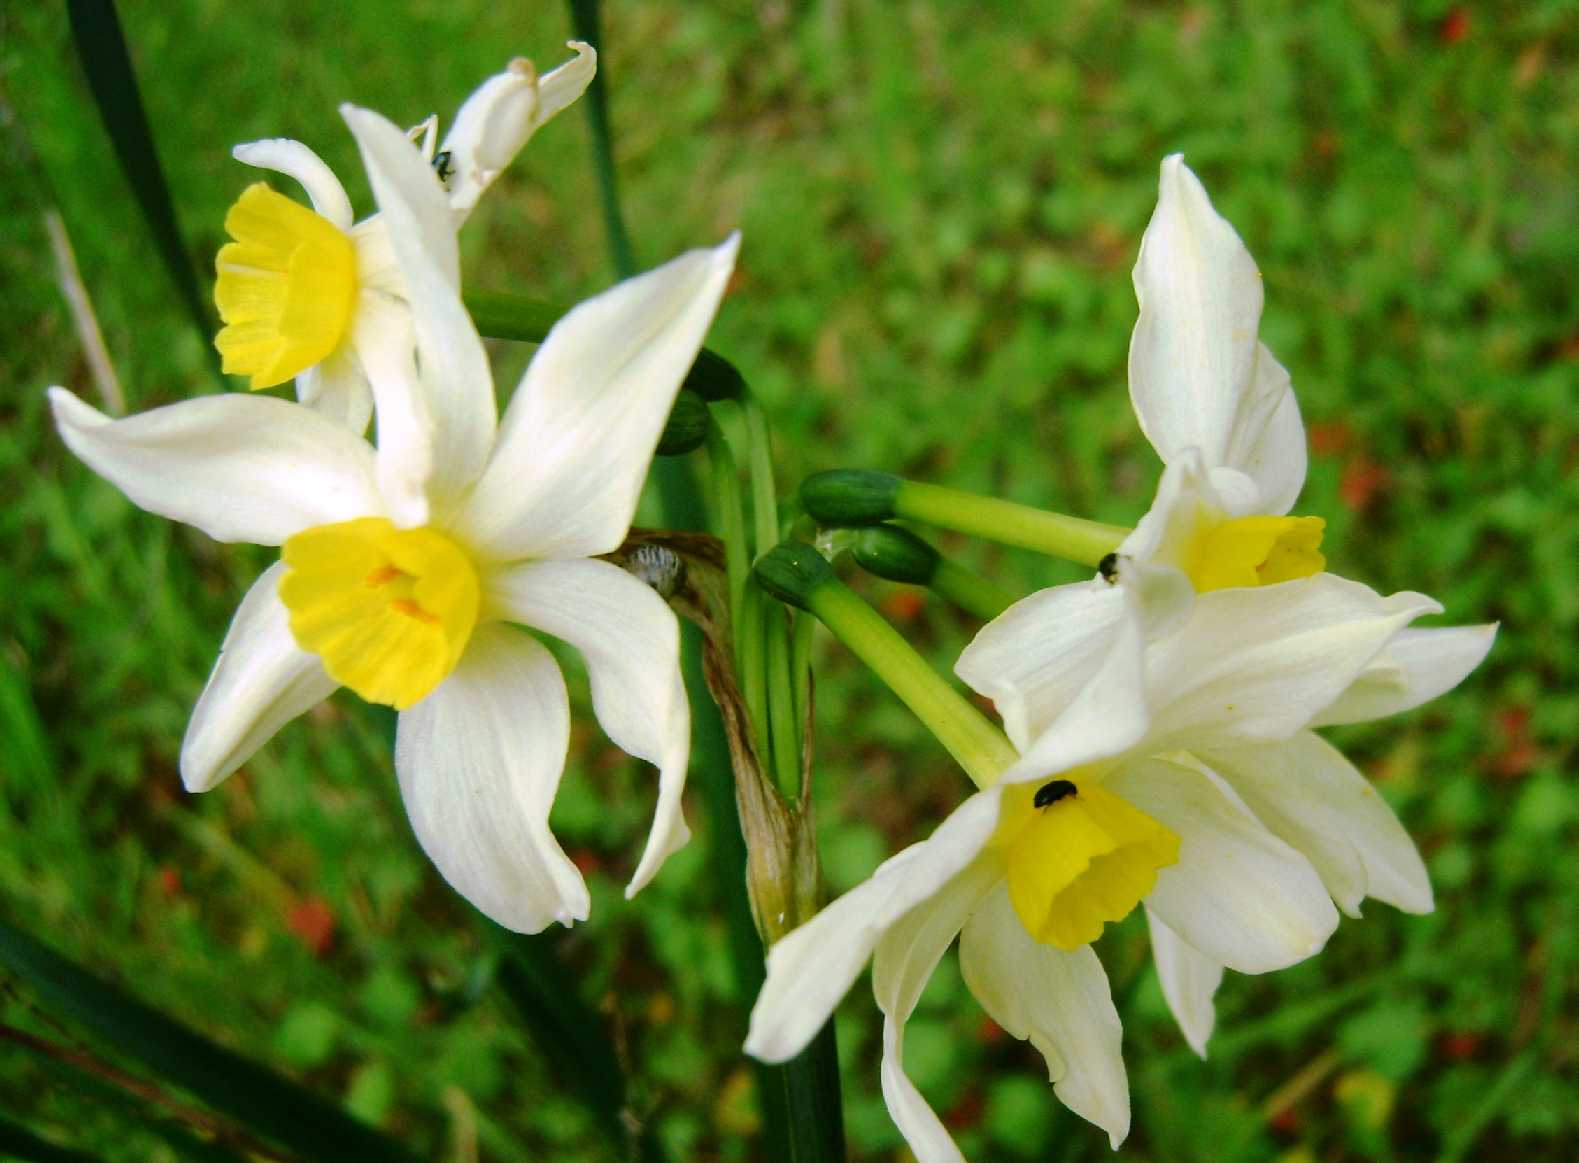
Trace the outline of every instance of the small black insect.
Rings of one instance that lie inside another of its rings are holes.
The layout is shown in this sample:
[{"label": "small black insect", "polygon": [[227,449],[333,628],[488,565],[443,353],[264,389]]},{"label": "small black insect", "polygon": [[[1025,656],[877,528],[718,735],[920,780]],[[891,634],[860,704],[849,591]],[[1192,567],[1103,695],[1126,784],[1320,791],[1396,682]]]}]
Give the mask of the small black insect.
[{"label": "small black insect", "polygon": [[450,151],[446,150],[439,153],[433,158],[432,164],[441,182],[447,183],[454,171],[451,166],[452,157]]},{"label": "small black insect", "polygon": [[1076,795],[1078,791],[1077,786],[1071,781],[1064,779],[1056,779],[1039,788],[1035,794],[1033,803],[1036,808],[1045,807],[1069,796]]},{"label": "small black insect", "polygon": [[1118,568],[1118,555],[1114,553],[1109,553],[1100,560],[1098,566],[1099,574],[1109,583],[1115,582]]}]

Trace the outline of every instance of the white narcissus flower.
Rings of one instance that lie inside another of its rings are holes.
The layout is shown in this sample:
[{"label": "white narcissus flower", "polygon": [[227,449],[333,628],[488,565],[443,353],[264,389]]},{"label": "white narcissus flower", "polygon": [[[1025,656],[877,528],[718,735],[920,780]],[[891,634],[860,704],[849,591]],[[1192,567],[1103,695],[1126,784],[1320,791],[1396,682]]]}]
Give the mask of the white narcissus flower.
[{"label": "white narcissus flower", "polygon": [[[337,177],[313,150],[299,141],[279,137],[235,146],[234,156],[246,164],[282,173],[300,183],[313,205],[310,210],[261,182],[248,187],[226,215],[225,226],[232,239],[217,255],[215,298],[224,326],[216,338],[225,372],[248,376],[253,391],[295,380],[299,400],[363,432],[381,390],[399,392],[400,365],[412,342],[410,292],[389,235],[391,224],[378,214],[355,223],[349,197]],[[432,118],[420,128],[420,154],[433,164],[446,188],[448,205],[458,227],[484,192],[538,128],[583,93],[594,75],[597,55],[588,44],[569,42],[577,57],[539,79],[530,62],[520,58],[482,84],[463,104],[436,154]]]},{"label": "white narcissus flower", "polygon": [[587,917],[587,887],[548,829],[550,809],[568,750],[569,720],[565,683],[551,653],[517,625],[543,631],[576,647],[587,661],[596,716],[618,746],[659,767],[655,822],[627,893],[640,889],[688,835],[680,807],[689,749],[689,713],[680,673],[677,619],[655,592],[599,555],[617,549],[627,532],[654,449],[682,379],[694,361],[732,270],[739,237],[686,255],[582,303],[558,322],[536,353],[501,420],[485,351],[459,299],[454,214],[438,178],[399,128],[367,110],[342,109],[360,147],[410,301],[416,351],[393,363],[378,396],[378,446],[302,404],[248,394],[211,395],[113,422],[59,387],[49,397],[67,446],[142,508],[195,526],[218,540],[282,546],[282,554],[243,599],[186,733],[181,758],[182,781],[193,792],[215,787],[288,721],[343,687],[400,710],[394,766],[420,844],[454,887],[499,924],[526,932]]},{"label": "white narcissus flower", "polygon": [[[1118,1017],[1090,941],[1140,904],[1196,955],[1250,974],[1286,967],[1319,951],[1339,920],[1317,867],[1255,815],[1227,779],[1201,762],[1199,754],[1272,745],[1298,735],[1318,713],[1370,678],[1378,654],[1411,619],[1439,608],[1412,592],[1384,598],[1361,586],[1326,574],[1299,585],[1203,596],[1170,634],[1145,636],[1146,616],[1133,592],[1101,582],[1084,589],[1081,616],[1034,627],[1061,641],[1056,668],[1025,656],[1023,620],[1036,616],[1039,594],[1021,603],[971,646],[958,667],[963,678],[992,695],[1000,671],[1023,697],[1004,716],[1019,761],[953,813],[928,840],[907,849],[773,947],[745,1048],[759,1058],[779,1062],[802,1050],[871,957],[876,998],[886,1017],[882,1085],[890,1111],[919,1160],[958,1160],[959,1150],[902,1070],[902,1028],[934,967],[957,934],[965,982],[995,1021],[1043,1052],[1057,1095],[1074,1111],[1107,1130],[1115,1147],[1128,1132],[1129,1112]],[[1394,875],[1411,885],[1423,878],[1406,840]],[[1249,618],[1261,629],[1255,636],[1227,634],[1227,623]],[[1080,651],[1091,623],[1107,631],[1087,637],[1102,648]]]}]

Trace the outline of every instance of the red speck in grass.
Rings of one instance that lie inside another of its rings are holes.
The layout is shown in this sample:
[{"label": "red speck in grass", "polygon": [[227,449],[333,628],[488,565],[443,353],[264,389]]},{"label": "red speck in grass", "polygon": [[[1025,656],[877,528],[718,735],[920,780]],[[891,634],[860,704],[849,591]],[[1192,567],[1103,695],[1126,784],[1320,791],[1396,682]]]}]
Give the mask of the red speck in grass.
[{"label": "red speck in grass", "polygon": [[898,622],[910,622],[919,617],[925,606],[925,596],[921,591],[913,589],[894,590],[882,603],[883,610],[888,617]]},{"label": "red speck in grass", "polygon": [[1339,487],[1340,499],[1350,510],[1358,512],[1368,507],[1375,495],[1388,481],[1390,475],[1387,470],[1363,454],[1357,454],[1348,461],[1342,474]]},{"label": "red speck in grass", "polygon": [[951,1130],[959,1130],[975,1126],[980,1123],[985,1107],[984,1097],[979,1087],[971,1086],[945,1115],[945,1123]]},{"label": "red speck in grass", "polygon": [[572,862],[584,876],[597,872],[601,867],[601,859],[595,852],[589,849],[581,848],[573,851],[568,854]]},{"label": "red speck in grass", "polygon": [[1471,30],[1471,18],[1468,9],[1462,6],[1451,9],[1444,17],[1439,26],[1439,38],[1443,44],[1458,44],[1467,38]]},{"label": "red speck in grass", "polygon": [[180,895],[183,887],[180,872],[176,867],[166,865],[160,868],[158,872],[158,880],[160,888],[164,895],[168,897],[174,897]]},{"label": "red speck in grass", "polygon": [[1312,424],[1307,428],[1311,451],[1318,456],[1330,456],[1342,452],[1349,446],[1353,432],[1343,420],[1323,423]]},{"label": "red speck in grass", "polygon": [[978,1025],[976,1032],[976,1039],[983,1044],[995,1044],[1005,1040],[1006,1034],[1002,1027],[989,1017],[983,1017]]},{"label": "red speck in grass", "polygon": [[1273,1131],[1281,1135],[1292,1136],[1297,1134],[1300,1128],[1301,1120],[1296,1110],[1291,1104],[1280,1108],[1269,1117],[1268,1124]]},{"label": "red speck in grass", "polygon": [[1441,1056],[1456,1063],[1473,1058],[1479,1049],[1482,1039],[1479,1034],[1467,1031],[1446,1033],[1441,1039],[1439,1045]]},{"label": "red speck in grass", "polygon": [[320,897],[307,895],[291,906],[286,919],[287,927],[315,957],[323,957],[332,946],[336,927],[335,918],[327,902]]},{"label": "red speck in grass", "polygon": [[1530,711],[1528,707],[1517,705],[1497,711],[1496,722],[1503,744],[1491,759],[1493,771],[1503,779],[1512,780],[1526,775],[1538,759],[1537,748],[1529,733]]}]

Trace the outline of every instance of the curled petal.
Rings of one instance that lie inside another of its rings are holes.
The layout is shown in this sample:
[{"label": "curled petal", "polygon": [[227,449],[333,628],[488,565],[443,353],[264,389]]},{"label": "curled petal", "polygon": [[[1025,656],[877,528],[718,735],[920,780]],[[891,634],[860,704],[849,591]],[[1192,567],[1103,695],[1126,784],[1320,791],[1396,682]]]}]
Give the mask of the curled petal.
[{"label": "curled petal", "polygon": [[317,656],[300,650],[290,632],[287,613],[276,592],[285,566],[278,562],[259,577],[238,607],[212,672],[195,707],[182,744],[179,768],[187,791],[198,792],[210,790],[241,766],[285,724],[325,700],[336,688]]},{"label": "curled petal", "polygon": [[1108,777],[1104,784],[1180,836],[1179,862],[1161,869],[1145,904],[1185,941],[1211,960],[1242,973],[1258,973],[1284,968],[1319,952],[1339,921],[1337,913],[1317,874],[1305,858],[1262,826],[1248,810],[1225,794],[1203,772],[1168,761],[1145,760],[1124,765]]},{"label": "curled petal", "polygon": [[448,154],[450,207],[463,219],[470,212],[482,194],[509,164],[537,129],[577,98],[590,84],[596,69],[596,54],[589,44],[573,41],[568,43],[578,56],[539,79],[529,62],[518,58],[502,72],[487,79],[463,104],[442,144],[440,154]]},{"label": "curled petal", "polygon": [[1499,628],[1494,624],[1461,627],[1406,629],[1399,632],[1334,702],[1316,716],[1314,726],[1368,721],[1409,710],[1454,688],[1484,660]]},{"label": "curled petal", "polygon": [[505,414],[496,448],[459,517],[468,538],[496,559],[586,557],[614,550],[628,530],[657,443],[681,383],[695,359],[733,269],[739,239],[736,234],[714,250],[695,250],[580,304],[556,323],[530,364]]},{"label": "curled petal", "polygon": [[1206,1046],[1215,1024],[1214,995],[1222,980],[1224,968],[1192,947],[1174,932],[1150,907],[1145,910],[1151,937],[1155,964],[1164,997],[1188,1044],[1203,1059],[1207,1057]]},{"label": "curled petal", "polygon": [[530,563],[501,570],[488,580],[487,602],[495,615],[526,624],[569,642],[584,656],[589,670],[595,714],[609,737],[624,750],[659,767],[659,796],[654,822],[647,845],[627,892],[629,897],[649,882],[666,858],[688,840],[689,832],[680,810],[689,754],[689,708],[680,668],[678,623],[672,611],[653,590],[610,562],[589,560]]},{"label": "curled petal", "polygon": [[271,138],[238,145],[231,150],[234,157],[245,164],[282,173],[296,180],[306,191],[315,211],[342,231],[350,231],[354,219],[352,207],[345,189],[328,165],[311,149],[302,142],[284,138]]},{"label": "curled petal", "polygon": [[1358,917],[1362,900],[1369,895],[1412,913],[1430,913],[1434,904],[1427,871],[1415,846],[1389,806],[1365,777],[1335,748],[1308,730],[1283,743],[1206,752],[1200,757],[1227,782],[1270,830],[1304,855],[1312,863],[1340,909]]},{"label": "curled petal", "polygon": [[366,433],[373,411],[373,398],[365,376],[352,352],[335,354],[298,374],[295,383],[298,401],[360,436]]},{"label": "curled petal", "polygon": [[1117,1150],[1130,1127],[1130,1104],[1121,1048],[1122,1028],[1102,966],[1088,944],[1068,953],[1034,941],[1022,926],[1003,887],[988,896],[965,925],[961,940],[961,971],[968,986],[990,1016],[1012,1036],[1030,1041],[1044,1057],[1056,1095],[1075,1113],[1107,1131],[1112,1147]]},{"label": "curled petal", "polygon": [[568,696],[557,664],[544,646],[514,628],[493,624],[478,626],[457,669],[428,696],[398,717],[395,766],[408,815],[421,846],[452,887],[497,924],[518,932],[537,933],[555,921],[567,925],[586,918],[590,901],[583,878],[550,831],[549,815],[569,746]]},{"label": "curled petal", "polygon": [[1243,474],[1255,484],[1256,501],[1234,510],[1238,513],[1284,514],[1291,510],[1303,487],[1308,461],[1305,431],[1288,372],[1263,343],[1258,343],[1249,387],[1240,402],[1225,456],[1225,467]]},{"label": "curled petal", "polygon": [[997,827],[1000,795],[995,788],[974,795],[952,813],[926,841],[908,847],[879,867],[869,879],[840,897],[771,947],[767,961],[767,977],[752,1011],[745,1051],[765,1062],[783,1062],[799,1053],[827,1020],[885,934],[902,917],[935,896],[979,859]]},{"label": "curled petal", "polygon": [[232,394],[199,397],[113,421],[65,390],[54,386],[48,396],[61,437],[76,455],[144,510],[192,525],[219,541],[277,545],[306,527],[383,513],[375,480],[373,450],[355,433],[307,408],[267,396]]}]

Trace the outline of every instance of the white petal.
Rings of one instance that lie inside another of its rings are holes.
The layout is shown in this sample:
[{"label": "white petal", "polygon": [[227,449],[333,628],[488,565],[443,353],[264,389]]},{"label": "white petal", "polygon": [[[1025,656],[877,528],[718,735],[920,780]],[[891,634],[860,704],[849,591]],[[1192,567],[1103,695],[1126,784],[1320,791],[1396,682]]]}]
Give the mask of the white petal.
[{"label": "white petal", "polygon": [[1169,567],[1177,571],[1188,571],[1190,557],[1198,536],[1230,515],[1227,501],[1216,488],[1211,474],[1202,461],[1198,449],[1187,448],[1165,466],[1152,505],[1117,550],[1121,561],[1127,558],[1136,562]]},{"label": "white petal", "polygon": [[1280,515],[1290,511],[1303,487],[1308,461],[1305,431],[1288,373],[1265,345],[1258,342],[1250,385],[1241,401],[1225,458],[1227,467],[1240,471],[1255,483],[1259,499],[1253,510],[1258,513]]},{"label": "white petal", "polygon": [[881,1085],[891,1115],[920,1163],[964,1160],[941,1121],[903,1071],[903,1029],[938,962],[982,897],[1002,880],[1002,868],[996,861],[978,860],[945,885],[940,891],[908,912],[883,935],[874,953],[873,984],[876,1000],[885,1017]]},{"label": "white petal", "polygon": [[1270,586],[1216,590],[1199,595],[1187,620],[1176,632],[1150,645],[1145,667],[1154,740],[1174,739],[1180,747],[1208,746],[1215,741],[1271,741],[1292,736],[1344,690],[1403,625],[1422,614],[1438,612],[1441,607],[1423,595],[1405,592],[1384,598],[1363,585],[1327,574]]},{"label": "white petal", "polygon": [[462,220],[490,184],[505,169],[538,128],[582,94],[594,76],[597,56],[589,44],[573,41],[568,44],[578,55],[539,80],[529,61],[517,58],[504,71],[487,79],[462,105],[440,151],[449,154],[449,201]]},{"label": "white petal", "polygon": [[1106,778],[1104,785],[1180,835],[1180,861],[1159,871],[1157,883],[1145,902],[1176,933],[1205,956],[1240,973],[1259,973],[1286,967],[1317,953],[1337,926],[1338,915],[1317,874],[1304,857],[1275,836],[1201,772],[1172,762],[1145,760],[1124,765]]},{"label": "white petal", "polygon": [[273,397],[232,394],[199,397],[113,421],[62,388],[51,387],[49,397],[58,431],[71,451],[144,510],[195,526],[218,541],[277,545],[303,528],[383,513],[374,475],[373,450],[356,434],[309,409]]},{"label": "white petal", "polygon": [[377,411],[377,464],[380,490],[391,518],[399,527],[412,528],[428,524],[431,515],[426,486],[432,474],[433,422],[417,371],[410,310],[378,293],[363,293],[353,326],[351,343]]},{"label": "white petal", "polygon": [[343,231],[350,231],[354,218],[351,204],[345,189],[328,165],[312,150],[301,142],[284,138],[271,138],[234,146],[232,153],[237,160],[249,165],[282,173],[296,180],[306,191],[315,211]]},{"label": "white petal", "polygon": [[1315,726],[1365,721],[1407,711],[1454,688],[1484,660],[1496,635],[1496,624],[1459,627],[1410,629],[1401,630],[1335,701],[1315,717]]},{"label": "white petal", "polygon": [[965,926],[961,939],[961,970],[967,984],[989,1015],[1013,1037],[1029,1040],[1043,1054],[1056,1095],[1070,1110],[1107,1131],[1114,1150],[1126,1138],[1130,1124],[1130,1104],[1121,1049],[1122,1029],[1102,966],[1088,944],[1070,953],[1036,942],[1026,931],[1012,908],[1005,885],[987,897]]},{"label": "white petal", "polygon": [[1209,469],[1227,464],[1242,400],[1252,381],[1263,294],[1259,270],[1233,227],[1214,210],[1200,182],[1176,153],[1162,162],[1158,204],[1142,240],[1133,278],[1140,309],[1129,352],[1130,394],[1142,429],[1165,463],[1187,447],[1199,448]]},{"label": "white petal", "polygon": [[368,383],[353,352],[336,352],[318,364],[304,370],[296,376],[295,385],[298,401],[348,429],[359,436],[365,436],[373,411],[373,398]]},{"label": "white petal", "polygon": [[[1037,780],[1118,755],[1139,743],[1147,733],[1150,717],[1143,684],[1141,620],[1131,601],[1129,611],[1115,623],[1097,668],[1076,696],[1048,728],[1032,739],[1018,761],[1000,776],[1006,782]],[[1129,601],[1124,587],[1114,587]]]},{"label": "white petal", "polygon": [[490,614],[534,627],[570,643],[584,656],[588,667],[595,713],[606,734],[622,749],[659,767],[658,803],[647,845],[627,891],[628,898],[650,881],[668,855],[684,844],[690,835],[680,810],[689,754],[689,706],[680,670],[678,622],[673,612],[652,589],[610,562],[589,559],[529,563],[504,569],[485,578],[485,600]]},{"label": "white petal", "polygon": [[324,671],[318,656],[299,649],[290,632],[287,613],[276,592],[285,565],[276,562],[257,579],[237,609],[212,672],[192,714],[181,749],[180,768],[185,789],[196,793],[212,789],[242,765],[285,724],[325,700],[338,686]]},{"label": "white petal", "polygon": [[1358,916],[1361,899],[1369,895],[1412,913],[1430,913],[1434,904],[1426,869],[1412,841],[1389,806],[1364,776],[1334,747],[1307,730],[1280,744],[1210,751],[1200,757],[1237,792],[1265,826],[1308,858],[1338,905],[1348,914]]},{"label": "white petal", "polygon": [[618,546],[628,530],[655,447],[680,385],[696,357],[732,271],[739,238],[735,234],[717,249],[692,251],[655,270],[626,281],[576,307],[555,325],[531,362],[507,410],[496,448],[461,517],[471,540],[499,559],[584,557],[609,552]]},{"label": "white petal", "polygon": [[410,302],[432,449],[428,493],[434,504],[445,505],[475,479],[492,447],[497,421],[490,370],[485,351],[460,298],[458,253],[453,219],[437,177],[397,126],[373,112],[344,105],[341,112],[356,136]]},{"label": "white petal", "polygon": [[398,717],[395,766],[408,815],[421,846],[451,886],[494,922],[517,932],[536,933],[556,921],[567,925],[588,916],[589,898],[583,879],[549,829],[549,814],[569,747],[568,697],[558,665],[546,648],[518,630],[496,624],[478,625],[456,670],[428,696]]},{"label": "white petal", "polygon": [[753,1008],[745,1051],[765,1062],[783,1062],[799,1053],[824,1024],[874,951],[884,933],[910,911],[941,892],[980,857],[997,826],[1000,792],[992,788],[967,798],[926,841],[908,847],[879,867],[871,878],[843,895],[775,944],[767,956],[767,977]]},{"label": "white petal", "polygon": [[1112,650],[1123,619],[1129,615],[1124,593],[1116,586],[1098,580],[1043,589],[1018,602],[983,627],[955,663],[955,673],[976,692],[992,700],[1015,749],[1023,751],[1062,714],[1096,674]]},{"label": "white petal", "polygon": [[1215,1024],[1214,995],[1222,980],[1224,968],[1192,947],[1162,921],[1151,908],[1145,910],[1151,936],[1154,959],[1163,994],[1187,1042],[1202,1059],[1207,1057],[1206,1046]]}]

